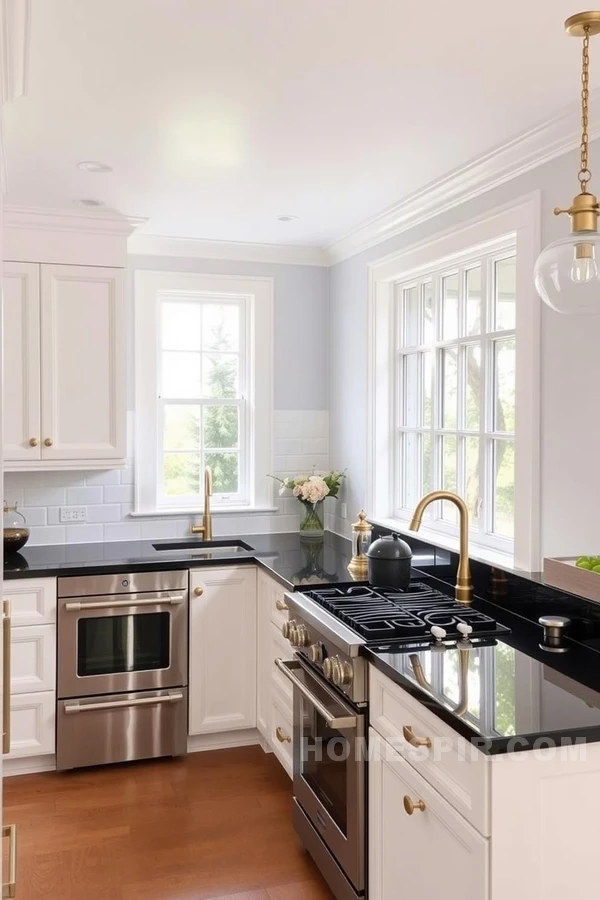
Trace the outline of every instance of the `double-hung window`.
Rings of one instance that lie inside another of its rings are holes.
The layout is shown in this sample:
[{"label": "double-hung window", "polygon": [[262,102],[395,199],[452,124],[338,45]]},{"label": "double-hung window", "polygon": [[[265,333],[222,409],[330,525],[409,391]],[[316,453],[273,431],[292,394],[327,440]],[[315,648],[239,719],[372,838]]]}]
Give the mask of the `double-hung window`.
[{"label": "double-hung window", "polygon": [[136,406],[137,512],[148,512],[202,509],[205,467],[210,466],[213,476],[213,506],[218,509],[254,509],[269,506],[271,489],[265,477],[270,467],[270,429],[272,405],[271,370],[271,327],[272,285],[270,280],[155,272],[136,272]]},{"label": "double-hung window", "polygon": [[[419,499],[432,490],[446,490],[463,496],[469,509],[469,542],[474,554],[534,571],[539,564],[539,382],[540,308],[531,275],[539,246],[539,196],[531,195],[507,207],[369,265],[369,410],[367,506],[373,519],[398,530],[406,529]],[[456,547],[459,525],[456,507],[447,501],[429,504],[421,523],[423,537],[443,546]]]},{"label": "double-hung window", "polygon": [[[478,543],[511,552],[514,535],[516,330],[516,264],[514,241],[491,252],[469,254],[449,265],[441,265],[408,281],[394,285],[397,341],[396,380],[397,400],[395,430],[396,453],[395,484],[397,514],[408,517],[422,495],[437,488],[459,493],[468,503],[471,527]],[[456,533],[457,508],[446,502],[428,507],[426,514],[429,526],[442,532]]]}]

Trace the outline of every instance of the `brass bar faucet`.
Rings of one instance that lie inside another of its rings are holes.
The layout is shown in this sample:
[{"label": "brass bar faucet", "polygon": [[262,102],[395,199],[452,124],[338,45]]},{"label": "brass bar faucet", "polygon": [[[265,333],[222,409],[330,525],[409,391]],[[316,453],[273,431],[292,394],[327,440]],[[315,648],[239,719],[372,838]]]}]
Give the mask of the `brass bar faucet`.
[{"label": "brass bar faucet", "polygon": [[466,604],[472,603],[473,597],[473,589],[468,552],[468,509],[464,500],[455,493],[442,490],[437,490],[427,494],[421,499],[416,508],[409,526],[409,530],[417,532],[420,527],[423,514],[426,508],[434,501],[443,500],[453,503],[458,508],[460,520],[460,542],[459,561],[455,591],[456,600]]},{"label": "brass bar faucet", "polygon": [[213,493],[213,480],[212,471],[210,466],[206,466],[204,474],[204,511],[201,525],[192,525],[191,530],[191,534],[202,534],[205,541],[212,541],[212,518],[210,506],[210,499]]}]

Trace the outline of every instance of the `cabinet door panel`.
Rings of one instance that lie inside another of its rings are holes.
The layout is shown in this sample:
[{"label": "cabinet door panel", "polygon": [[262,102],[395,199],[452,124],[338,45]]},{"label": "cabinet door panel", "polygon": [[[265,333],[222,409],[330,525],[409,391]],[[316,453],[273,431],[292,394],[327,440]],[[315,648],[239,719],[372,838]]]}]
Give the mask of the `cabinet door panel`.
[{"label": "cabinet door panel", "polygon": [[123,273],[120,269],[71,266],[45,266],[41,266],[42,379],[42,458],[51,460],[124,458],[126,451],[125,402],[125,383]]},{"label": "cabinet door panel", "polygon": [[9,600],[11,605],[11,622],[13,627],[56,623],[56,605],[57,583],[56,578],[36,579],[23,578],[7,580],[3,582],[3,598]]},{"label": "cabinet door panel", "polygon": [[[370,735],[369,789],[369,900],[392,900],[399,896],[444,897],[448,900],[489,900],[489,841],[483,837],[458,814],[443,797],[412,769],[410,765],[371,729]],[[404,809],[405,796],[415,803],[422,801],[425,805],[424,812],[416,808],[411,816]]]},{"label": "cabinet door panel", "polygon": [[256,727],[256,694],[257,678],[256,659],[257,635],[256,569],[248,567],[206,569],[190,573],[190,627],[189,734],[219,733],[230,730]]},{"label": "cabinet door panel", "polygon": [[[3,415],[3,455],[5,460],[39,460],[41,452],[40,441],[40,313],[39,265],[9,262],[4,264],[2,284],[3,302],[3,356],[4,378]],[[33,440],[38,442],[35,447],[29,443]]]},{"label": "cabinet door panel", "polygon": [[56,654],[56,630],[54,625],[12,627],[11,631],[11,694],[36,692],[54,690],[55,686]]},{"label": "cabinet door panel", "polygon": [[56,696],[53,691],[27,694],[19,694],[11,696],[11,750],[7,758],[11,759],[55,753],[55,716]]}]

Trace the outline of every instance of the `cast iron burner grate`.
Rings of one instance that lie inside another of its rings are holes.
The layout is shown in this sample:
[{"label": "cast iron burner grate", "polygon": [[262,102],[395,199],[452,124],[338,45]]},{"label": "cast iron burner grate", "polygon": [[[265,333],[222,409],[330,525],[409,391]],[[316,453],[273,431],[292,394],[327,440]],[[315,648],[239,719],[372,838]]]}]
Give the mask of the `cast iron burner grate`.
[{"label": "cast iron burner grate", "polygon": [[472,607],[464,605],[421,583],[411,583],[409,591],[403,592],[386,588],[372,588],[365,586],[355,586],[318,589],[308,592],[308,596],[368,641],[411,641],[424,637],[430,637],[432,625],[446,629],[448,639],[458,639],[462,637],[456,626],[462,622],[472,627],[474,636],[505,633],[510,630],[486,614]]}]

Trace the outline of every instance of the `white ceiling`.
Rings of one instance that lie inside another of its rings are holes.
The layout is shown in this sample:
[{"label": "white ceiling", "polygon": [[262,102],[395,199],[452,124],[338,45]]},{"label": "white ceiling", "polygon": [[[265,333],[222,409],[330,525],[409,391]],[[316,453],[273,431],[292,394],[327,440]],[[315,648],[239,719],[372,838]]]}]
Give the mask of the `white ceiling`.
[{"label": "white ceiling", "polygon": [[[578,9],[560,0],[507,0],[497,7],[474,0],[428,0],[426,21],[423,4],[398,0],[65,0],[33,0],[28,96],[6,107],[8,204],[71,208],[76,198],[95,198],[124,215],[148,217],[147,233],[218,240],[325,246],[405,196],[578,100],[580,43],[563,35],[563,19]],[[100,160],[113,166],[112,174],[89,174],[75,168],[80,160]],[[600,37],[595,59],[592,44],[592,85],[600,84]],[[279,214],[296,214],[298,221],[286,224],[276,221]]]}]

